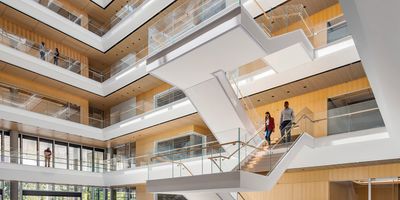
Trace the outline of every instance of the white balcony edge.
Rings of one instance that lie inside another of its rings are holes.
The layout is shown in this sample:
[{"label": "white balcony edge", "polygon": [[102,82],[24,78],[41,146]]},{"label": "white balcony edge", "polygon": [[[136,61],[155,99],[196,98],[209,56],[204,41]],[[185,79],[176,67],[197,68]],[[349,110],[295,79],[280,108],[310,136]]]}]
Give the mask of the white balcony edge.
[{"label": "white balcony edge", "polygon": [[98,140],[105,141],[146,128],[153,126],[172,120],[192,114],[197,112],[187,98],[175,102],[146,113],[142,114],[112,125],[103,129],[98,128],[54,117],[2,104],[0,104],[0,118],[7,121],[19,123],[34,127],[39,127],[44,129],[53,130],[60,132]]},{"label": "white balcony edge", "polygon": [[166,0],[162,1],[152,0],[148,0],[145,5],[141,5],[139,10],[138,10],[120,22],[110,30],[102,37],[101,37],[79,25],[74,23],[43,6],[31,0],[22,0],[18,1],[12,0],[2,0],[3,3],[31,17],[52,27],[102,52],[106,52],[112,47],[117,44],[132,32],[140,27],[154,16],[174,2],[176,0]]}]

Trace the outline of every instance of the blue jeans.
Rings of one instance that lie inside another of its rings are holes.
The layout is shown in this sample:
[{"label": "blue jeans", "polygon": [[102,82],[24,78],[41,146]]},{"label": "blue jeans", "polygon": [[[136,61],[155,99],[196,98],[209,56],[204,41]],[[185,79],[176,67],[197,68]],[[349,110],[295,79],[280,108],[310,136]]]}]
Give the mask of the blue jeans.
[{"label": "blue jeans", "polygon": [[271,140],[270,137],[272,133],[272,130],[266,130],[265,133],[265,138],[268,143],[269,146],[271,144]]}]

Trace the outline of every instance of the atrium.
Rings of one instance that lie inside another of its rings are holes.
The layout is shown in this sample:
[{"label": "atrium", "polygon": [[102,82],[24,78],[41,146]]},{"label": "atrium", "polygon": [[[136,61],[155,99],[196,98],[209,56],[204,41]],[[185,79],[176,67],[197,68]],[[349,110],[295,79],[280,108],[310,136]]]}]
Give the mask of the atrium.
[{"label": "atrium", "polygon": [[399,74],[400,30],[396,14],[400,6],[400,1],[352,0],[0,0],[0,200],[400,200],[400,137],[397,132],[400,128],[398,117],[400,110]]}]

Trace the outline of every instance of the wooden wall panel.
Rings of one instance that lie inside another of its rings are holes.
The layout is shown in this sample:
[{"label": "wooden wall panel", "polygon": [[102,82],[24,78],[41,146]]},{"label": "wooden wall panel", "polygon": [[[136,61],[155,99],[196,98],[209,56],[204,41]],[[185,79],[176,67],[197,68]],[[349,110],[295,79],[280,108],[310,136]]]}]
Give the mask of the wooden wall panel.
[{"label": "wooden wall panel", "polygon": [[[302,95],[293,97],[262,106],[256,107],[255,109],[258,115],[263,119],[265,111],[269,111],[274,118],[275,118],[276,128],[275,132],[272,134],[272,138],[279,138],[280,136],[279,128],[280,114],[283,108],[284,101],[289,101],[290,106],[294,111],[296,115],[300,112],[307,108],[313,113],[314,120],[321,119],[326,119],[327,115],[327,99],[331,97],[368,88],[370,87],[366,77],[352,81],[334,86],[322,89]],[[313,133],[309,133],[316,137],[327,136],[327,121],[325,120],[313,124]]]},{"label": "wooden wall panel", "polygon": [[146,186],[144,185],[136,185],[136,199],[139,200],[154,200],[154,196],[153,194],[148,192]]},{"label": "wooden wall panel", "polygon": [[341,181],[354,180],[367,179],[369,176],[368,171],[368,167],[352,167],[350,168],[338,168],[329,170],[329,180],[332,181]]},{"label": "wooden wall panel", "polygon": [[[336,200],[340,199],[347,194],[354,195],[352,191],[345,191],[346,187],[338,185],[331,185],[335,182],[361,180],[365,180],[369,178],[375,178],[398,177],[400,176],[400,163],[394,163],[392,164],[369,165],[361,166],[357,166],[341,167],[329,169],[322,169],[303,171],[286,172],[272,190],[260,192],[248,192],[242,193],[246,200],[262,200],[267,199],[282,200],[301,199],[308,200],[313,199],[317,200],[324,199]],[[379,191],[377,189],[375,198],[380,199],[386,199],[392,197],[385,195],[391,192],[383,190]],[[363,189],[356,188],[356,193],[359,194],[365,194],[365,191],[357,191]],[[360,200],[365,198],[361,196],[358,196]]]},{"label": "wooden wall panel", "polygon": [[352,184],[350,183],[339,183],[331,182],[329,185],[329,199],[332,200],[344,200],[351,199],[352,195],[352,190],[351,192],[352,186]]},{"label": "wooden wall panel", "polygon": [[[44,36],[38,34],[32,31],[26,29],[10,21],[3,18],[0,18],[0,27],[11,33],[25,38],[31,41],[35,42],[36,45],[40,45],[38,44],[43,41],[45,44],[46,48],[51,49],[53,52],[55,48],[58,48],[61,56],[68,57],[73,59],[78,60],[81,62],[81,66],[82,74],[87,76],[88,71],[88,67],[87,67],[89,63],[88,57],[80,52],[78,52],[67,46],[59,42],[58,42],[48,39]],[[38,55],[37,55],[39,58],[39,53]]]},{"label": "wooden wall panel", "polygon": [[247,200],[264,200],[268,199],[279,200],[329,200],[329,181],[323,181],[321,182],[298,183],[288,184],[277,184],[272,190],[263,192],[247,192],[243,194]]},{"label": "wooden wall panel", "polygon": [[[340,4],[336,4],[332,6],[331,6],[312,15],[306,20],[308,25],[313,32],[317,32],[320,30],[324,30],[327,26],[326,22],[334,18],[343,14]],[[299,29],[304,29],[306,34],[309,34],[309,31],[305,31],[307,30],[305,24],[301,21],[299,16],[299,21],[293,23],[287,27],[285,27],[280,30],[273,33],[273,35],[279,35]],[[319,47],[327,44],[327,42],[326,31],[315,36],[310,38],[310,39],[312,43],[315,47]]]}]

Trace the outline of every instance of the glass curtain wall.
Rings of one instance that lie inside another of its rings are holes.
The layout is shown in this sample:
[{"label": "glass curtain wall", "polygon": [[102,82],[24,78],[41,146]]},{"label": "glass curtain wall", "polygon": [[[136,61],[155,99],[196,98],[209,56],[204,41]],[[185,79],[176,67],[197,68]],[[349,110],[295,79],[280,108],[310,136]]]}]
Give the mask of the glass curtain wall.
[{"label": "glass curtain wall", "polygon": [[22,143],[21,147],[22,145],[22,164],[27,165],[37,165],[38,161],[38,142],[37,138],[29,136],[23,135]]},{"label": "glass curtain wall", "polygon": [[79,145],[75,145],[71,144],[69,146],[69,169],[76,170],[81,170],[81,149]]},{"label": "glass curtain wall", "polygon": [[68,168],[67,160],[68,150],[68,145],[67,143],[59,142],[56,141],[54,147],[54,166],[55,168],[66,169]]},{"label": "glass curtain wall", "polygon": [[[45,166],[45,150],[49,148],[52,151],[50,152],[54,152],[53,145],[53,141],[51,140],[44,139],[40,138],[39,141],[39,166]],[[54,167],[54,159],[53,154],[50,160],[51,161],[50,166],[50,167]]]},{"label": "glass curtain wall", "polygon": [[[105,171],[105,165],[106,153],[105,149],[85,146],[59,141],[22,134],[19,134],[18,147],[18,163],[26,165],[32,165],[46,167],[45,162],[45,150],[49,149],[51,151],[51,155],[49,159],[49,167],[63,169],[79,170],[93,172],[101,172]],[[0,130],[0,150],[1,162],[10,162],[10,132],[8,131]],[[131,150],[129,155],[134,155],[134,150]]]},{"label": "glass curtain wall", "polygon": [[[204,136],[195,133],[191,133],[186,135],[162,141],[157,142],[156,145],[156,153],[162,154],[163,153],[168,152],[168,154],[175,150],[179,152],[182,148],[195,145],[200,145],[196,147],[202,147],[202,144],[206,141]],[[181,153],[174,155],[175,154],[167,155],[168,159],[176,160],[194,157],[202,155],[202,150],[200,149],[197,151],[189,151],[185,150],[183,151],[187,153]]]},{"label": "glass curtain wall", "polygon": [[128,144],[123,144],[113,148],[112,159],[113,160],[112,165],[112,169],[119,170],[126,168],[128,168],[135,164],[135,161],[133,160],[128,160],[125,158],[130,158],[135,156],[135,143],[126,143]]},{"label": "glass curtain wall", "polygon": [[93,171],[93,155],[94,157],[93,152],[93,148],[87,147],[82,147],[82,171]]}]

